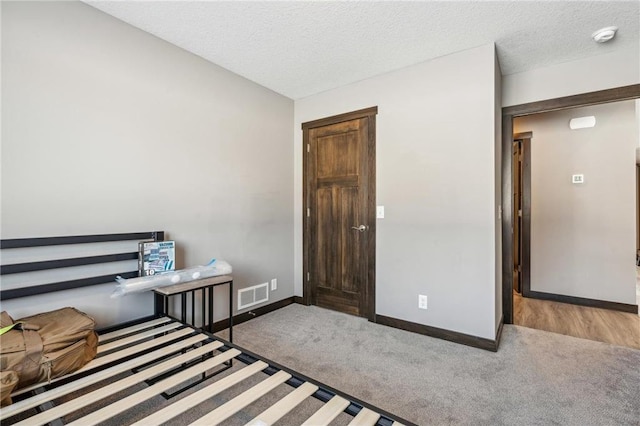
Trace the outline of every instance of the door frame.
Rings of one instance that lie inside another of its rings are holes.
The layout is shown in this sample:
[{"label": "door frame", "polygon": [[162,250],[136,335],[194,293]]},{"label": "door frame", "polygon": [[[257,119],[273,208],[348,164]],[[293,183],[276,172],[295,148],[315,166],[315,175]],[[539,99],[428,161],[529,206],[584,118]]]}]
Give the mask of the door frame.
[{"label": "door frame", "polygon": [[504,323],[513,324],[513,292],[512,287],[513,243],[512,229],[513,223],[512,182],[512,163],[513,119],[517,117],[572,108],[620,101],[631,100],[640,98],[640,84],[626,86],[547,100],[523,104],[502,108],[502,229],[502,296],[503,318]]},{"label": "door frame", "polygon": [[310,232],[309,228],[310,224],[307,214],[307,209],[310,204],[309,196],[308,159],[309,130],[315,128],[362,118],[368,118],[368,138],[366,142],[368,149],[367,167],[368,171],[368,187],[365,189],[367,193],[366,215],[369,228],[367,232],[367,276],[364,291],[366,304],[363,315],[370,321],[375,322],[376,311],[375,307],[376,233],[376,117],[379,107],[372,107],[302,123],[303,139],[302,151],[303,155],[303,204],[301,213],[303,220],[303,305],[311,305],[311,291],[309,281],[309,251],[311,247],[309,239]]}]

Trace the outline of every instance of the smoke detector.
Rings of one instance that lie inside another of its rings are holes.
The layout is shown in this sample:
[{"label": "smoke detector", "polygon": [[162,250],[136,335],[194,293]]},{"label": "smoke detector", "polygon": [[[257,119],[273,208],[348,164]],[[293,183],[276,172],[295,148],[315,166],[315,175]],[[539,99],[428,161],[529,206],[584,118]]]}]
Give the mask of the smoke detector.
[{"label": "smoke detector", "polygon": [[615,37],[618,28],[614,26],[609,26],[611,27],[606,27],[599,30],[593,33],[592,36],[593,40],[598,43],[604,43],[609,41]]}]

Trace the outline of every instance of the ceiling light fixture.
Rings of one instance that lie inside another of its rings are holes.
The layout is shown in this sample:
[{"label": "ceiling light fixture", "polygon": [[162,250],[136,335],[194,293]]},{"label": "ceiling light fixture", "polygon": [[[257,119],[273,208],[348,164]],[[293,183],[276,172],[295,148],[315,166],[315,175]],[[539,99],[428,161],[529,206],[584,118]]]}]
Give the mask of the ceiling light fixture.
[{"label": "ceiling light fixture", "polygon": [[609,26],[611,27],[606,27],[599,30],[593,33],[592,36],[593,40],[598,43],[604,43],[614,38],[618,29],[618,28],[614,26]]}]

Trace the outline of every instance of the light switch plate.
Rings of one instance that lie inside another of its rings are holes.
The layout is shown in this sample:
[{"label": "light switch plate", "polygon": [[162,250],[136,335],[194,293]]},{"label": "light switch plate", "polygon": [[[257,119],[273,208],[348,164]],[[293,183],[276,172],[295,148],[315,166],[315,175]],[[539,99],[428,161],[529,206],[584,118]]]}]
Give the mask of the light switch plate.
[{"label": "light switch plate", "polygon": [[377,218],[384,218],[385,213],[384,212],[384,206],[377,206]]},{"label": "light switch plate", "polygon": [[576,184],[580,184],[584,183],[584,175],[582,174],[575,174],[577,175],[572,175],[572,183]]},{"label": "light switch plate", "polygon": [[427,303],[427,295],[419,295],[419,300],[418,305],[419,309],[427,309],[428,304]]}]

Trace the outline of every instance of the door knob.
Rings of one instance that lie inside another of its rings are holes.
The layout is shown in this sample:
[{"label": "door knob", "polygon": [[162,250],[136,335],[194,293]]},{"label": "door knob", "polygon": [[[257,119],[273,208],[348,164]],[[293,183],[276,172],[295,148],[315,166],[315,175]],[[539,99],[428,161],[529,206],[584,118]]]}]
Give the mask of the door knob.
[{"label": "door knob", "polygon": [[357,227],[353,226],[350,228],[356,230],[360,232],[363,232],[368,229],[368,227],[364,225],[361,225]]}]

